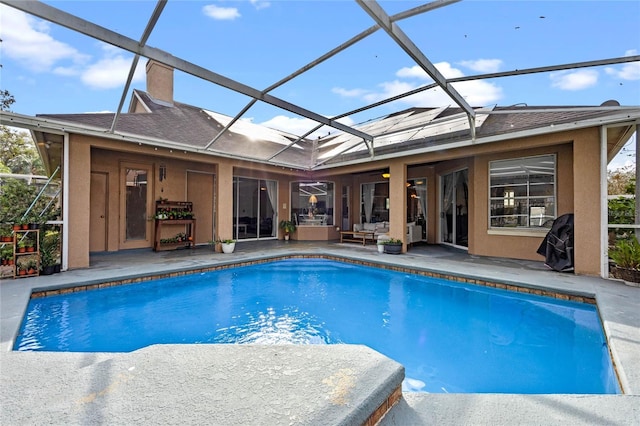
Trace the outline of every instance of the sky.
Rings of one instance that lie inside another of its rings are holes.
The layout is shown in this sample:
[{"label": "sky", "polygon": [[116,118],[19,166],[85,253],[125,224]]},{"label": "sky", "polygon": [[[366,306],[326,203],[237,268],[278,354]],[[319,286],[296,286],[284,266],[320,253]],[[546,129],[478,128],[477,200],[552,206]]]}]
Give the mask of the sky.
[{"label": "sky", "polygon": [[[396,23],[445,78],[640,55],[640,0],[611,1],[498,1],[464,0]],[[262,91],[375,24],[373,20],[354,0],[254,0],[232,1],[169,0],[146,44]],[[116,112],[133,57],[130,53],[0,4],[0,90],[8,90],[16,99],[11,111],[28,115],[44,114]],[[381,29],[361,41],[269,93],[329,118],[433,82],[424,71]],[[625,106],[640,106],[640,62],[622,64],[464,82],[452,85],[471,106],[548,105],[599,105],[611,99]],[[138,41],[156,5],[156,1],[44,0],[45,3]],[[174,100],[234,117],[251,99],[177,70],[174,77]],[[412,107],[457,106],[440,89],[429,90],[341,120],[349,126]],[[243,119],[299,134],[316,124],[304,118],[260,102],[248,110]],[[395,0],[378,2],[389,16],[425,3]],[[612,164],[616,168],[633,161],[633,140]],[[131,88],[145,90],[144,57],[136,72]],[[131,99],[127,94],[125,111]]]}]

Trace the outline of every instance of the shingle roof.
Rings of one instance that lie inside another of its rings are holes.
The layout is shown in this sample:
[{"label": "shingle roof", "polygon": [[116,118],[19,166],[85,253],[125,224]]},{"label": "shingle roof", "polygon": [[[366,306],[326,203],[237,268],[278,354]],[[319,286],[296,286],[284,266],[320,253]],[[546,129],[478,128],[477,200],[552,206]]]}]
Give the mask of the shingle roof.
[{"label": "shingle roof", "polygon": [[[145,92],[135,90],[134,95],[151,112],[119,114],[114,133],[129,134],[180,145],[191,150],[236,157],[305,169],[310,169],[321,164],[336,166],[344,162],[371,158],[371,151],[362,139],[350,134],[339,133],[320,140],[300,139],[295,135],[244,121],[235,122],[222,136],[217,136],[233,118],[176,101],[171,105],[155,100]],[[354,127],[374,137],[373,150],[375,155],[401,153],[407,150],[470,140],[469,120],[461,108],[410,108]],[[476,110],[476,138],[486,138],[560,125],[600,119],[605,122],[615,116],[620,116],[622,110],[618,108],[574,107],[541,107],[514,106],[510,107],[480,108]],[[115,114],[111,113],[102,114],[48,114],[39,116],[106,131],[110,130]],[[640,117],[640,108],[623,110],[629,112],[629,116]]]}]

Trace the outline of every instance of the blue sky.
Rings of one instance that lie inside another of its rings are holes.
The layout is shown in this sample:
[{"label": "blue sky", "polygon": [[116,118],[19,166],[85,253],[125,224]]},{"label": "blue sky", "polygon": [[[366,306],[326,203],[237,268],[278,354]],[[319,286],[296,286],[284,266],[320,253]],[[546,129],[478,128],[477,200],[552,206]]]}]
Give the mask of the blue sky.
[{"label": "blue sky", "polygon": [[[640,54],[640,1],[483,1],[465,0],[397,23],[446,78]],[[147,44],[257,89],[266,88],[374,24],[355,1],[340,0],[298,1],[227,1],[169,0]],[[0,4],[1,89],[10,91],[16,99],[12,111],[25,114],[116,111],[133,55]],[[381,30],[270,93],[325,116],[333,116],[429,83],[431,79]],[[624,105],[640,105],[640,62],[624,64],[460,83],[454,86],[472,106],[509,105],[523,103],[530,105],[598,105],[612,98]],[[157,2],[153,1],[45,1],[50,5],[138,40]],[[233,116],[249,102],[248,98],[181,72],[175,72],[175,100]],[[352,124],[410,107],[455,105],[437,89],[344,119],[345,123]],[[299,133],[313,126],[307,120],[271,106],[257,104],[243,118]],[[390,16],[425,2],[379,1]],[[143,59],[132,87],[145,90]]]}]

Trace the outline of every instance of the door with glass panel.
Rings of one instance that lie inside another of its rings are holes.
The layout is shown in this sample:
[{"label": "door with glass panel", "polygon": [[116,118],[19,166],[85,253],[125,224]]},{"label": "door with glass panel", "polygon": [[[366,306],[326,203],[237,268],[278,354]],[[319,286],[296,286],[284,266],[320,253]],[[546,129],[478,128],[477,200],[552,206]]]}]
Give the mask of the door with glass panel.
[{"label": "door with glass panel", "polygon": [[407,223],[419,226],[419,228],[415,227],[414,229],[419,230],[419,235],[413,236],[414,242],[417,237],[422,241],[426,241],[427,237],[427,178],[418,178],[416,179],[409,179],[407,182]]},{"label": "door with glass panel", "polygon": [[441,181],[440,242],[463,247],[468,247],[468,170],[466,169],[440,176]]},{"label": "door with glass panel", "polygon": [[152,214],[152,189],[150,185],[153,175],[153,169],[151,165],[147,164],[121,163],[120,172],[121,191],[120,210],[121,231],[120,236],[120,249],[140,248],[151,247],[152,243],[152,227],[153,221],[147,220]]},{"label": "door with glass panel", "polygon": [[351,217],[350,216],[350,205],[351,201],[350,192],[350,186],[342,186],[342,221],[341,225],[343,230],[348,231],[350,228]]},{"label": "door with glass panel", "polygon": [[260,239],[275,238],[277,229],[277,219],[276,215],[277,209],[277,181],[239,177],[235,177],[233,190],[234,206],[233,210],[234,214],[233,220],[234,238],[239,240],[246,239]]}]

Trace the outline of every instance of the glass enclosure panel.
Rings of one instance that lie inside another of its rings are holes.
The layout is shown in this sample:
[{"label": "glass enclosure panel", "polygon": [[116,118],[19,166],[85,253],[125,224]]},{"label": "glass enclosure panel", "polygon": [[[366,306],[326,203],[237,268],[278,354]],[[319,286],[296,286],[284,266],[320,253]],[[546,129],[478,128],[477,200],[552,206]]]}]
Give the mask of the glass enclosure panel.
[{"label": "glass enclosure panel", "polygon": [[143,169],[132,169],[126,168],[126,203],[125,207],[126,217],[126,240],[146,240],[147,219],[148,215],[147,208],[147,197],[148,183],[147,181],[148,171]]},{"label": "glass enclosure panel", "polygon": [[334,200],[335,196],[334,183],[330,182],[293,182],[291,185],[291,209],[293,221],[299,226],[327,226],[334,225]]}]

